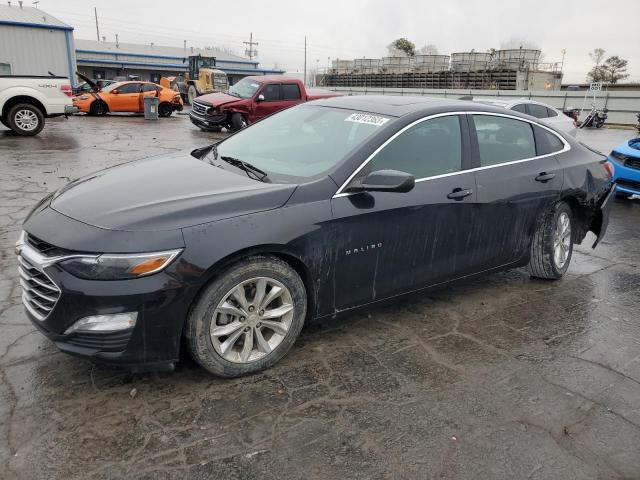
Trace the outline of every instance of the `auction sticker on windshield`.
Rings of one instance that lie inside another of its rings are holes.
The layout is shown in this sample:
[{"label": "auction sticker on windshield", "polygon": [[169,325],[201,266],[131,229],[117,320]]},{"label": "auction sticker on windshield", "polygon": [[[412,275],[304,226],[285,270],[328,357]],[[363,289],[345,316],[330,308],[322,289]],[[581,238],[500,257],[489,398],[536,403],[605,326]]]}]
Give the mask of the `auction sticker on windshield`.
[{"label": "auction sticker on windshield", "polygon": [[380,126],[390,120],[387,118],[380,116],[368,114],[359,113],[355,113],[348,116],[345,120],[346,121],[366,124]]}]

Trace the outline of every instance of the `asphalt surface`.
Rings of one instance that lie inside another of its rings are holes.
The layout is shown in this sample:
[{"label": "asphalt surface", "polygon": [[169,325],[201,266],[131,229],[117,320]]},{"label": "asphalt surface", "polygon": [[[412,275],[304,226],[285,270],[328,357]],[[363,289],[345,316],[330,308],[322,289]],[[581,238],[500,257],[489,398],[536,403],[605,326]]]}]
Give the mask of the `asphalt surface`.
[{"label": "asphalt surface", "polygon": [[[43,479],[157,479],[305,478],[310,479],[444,478],[467,479],[557,479],[640,478],[640,201],[615,201],[607,237],[595,251],[589,249],[592,235],[575,252],[568,274],[557,283],[530,279],[523,269],[497,274],[432,293],[414,295],[391,305],[365,310],[305,329],[289,355],[273,368],[261,374],[231,381],[214,378],[187,361],[174,372],[130,375],[62,354],[30,325],[23,312],[13,249],[23,219],[37,200],[73,178],[123,162],[205,145],[216,135],[199,132],[183,115],[152,122],[135,115],[99,118],[79,117],[52,120],[36,138],[20,138],[0,128],[0,478]],[[582,141],[604,151],[634,135],[630,130],[579,131]]]}]

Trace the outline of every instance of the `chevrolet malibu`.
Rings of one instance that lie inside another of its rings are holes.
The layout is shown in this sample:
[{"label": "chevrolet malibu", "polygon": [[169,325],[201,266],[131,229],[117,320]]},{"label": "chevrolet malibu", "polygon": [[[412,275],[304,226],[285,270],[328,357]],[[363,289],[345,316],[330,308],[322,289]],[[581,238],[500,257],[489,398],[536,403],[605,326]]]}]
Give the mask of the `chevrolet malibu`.
[{"label": "chevrolet malibu", "polygon": [[476,103],[418,98],[369,96],[325,99],[287,109],[210,146],[186,154],[151,158],[118,166],[76,180],[41,201],[27,217],[17,247],[23,304],[32,323],[66,353],[137,370],[173,367],[183,343],[200,366],[217,375],[232,377],[263,370],[281,359],[293,345],[305,322],[477,275],[526,266],[533,277],[558,280],[568,269],[574,244],[582,242],[589,230],[595,234],[594,248],[605,233],[612,194],[611,166],[605,157],[531,117]]}]

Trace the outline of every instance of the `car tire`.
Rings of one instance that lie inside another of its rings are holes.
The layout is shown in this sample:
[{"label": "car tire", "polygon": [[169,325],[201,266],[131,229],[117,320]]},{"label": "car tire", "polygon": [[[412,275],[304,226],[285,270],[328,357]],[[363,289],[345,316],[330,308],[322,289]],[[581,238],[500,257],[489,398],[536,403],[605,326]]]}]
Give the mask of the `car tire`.
[{"label": "car tire", "polygon": [[165,103],[161,103],[158,107],[158,113],[159,117],[166,118],[171,116],[173,111],[171,104],[164,102]]},{"label": "car tire", "polygon": [[38,134],[43,129],[45,121],[42,111],[34,105],[27,103],[19,103],[10,108],[6,118],[6,125],[17,134],[23,136],[33,136]]},{"label": "car tire", "polygon": [[238,131],[248,126],[248,124],[245,118],[242,114],[238,113],[233,113],[231,117],[231,129],[234,131]]},{"label": "car tire", "polygon": [[289,351],[303,327],[307,309],[307,296],[303,281],[294,269],[285,262],[276,257],[266,256],[254,256],[236,263],[214,279],[199,296],[188,315],[185,330],[185,336],[191,354],[195,361],[212,374],[223,377],[236,377],[261,371],[276,363]]},{"label": "car tire", "polygon": [[545,279],[560,279],[567,270],[571,259],[573,248],[573,217],[571,208],[566,202],[557,202],[545,215],[535,233],[531,245],[531,256],[528,268],[530,276]]},{"label": "car tire", "polygon": [[0,117],[0,123],[7,128],[10,128],[7,122],[4,118],[5,117]]},{"label": "car tire", "polygon": [[194,85],[189,85],[187,92],[187,98],[188,104],[192,105],[194,100],[199,96],[197,91]]},{"label": "car tire", "polygon": [[104,101],[100,100],[95,100],[95,101],[91,103],[89,111],[90,115],[97,116],[105,116],[108,112],[108,107]]}]

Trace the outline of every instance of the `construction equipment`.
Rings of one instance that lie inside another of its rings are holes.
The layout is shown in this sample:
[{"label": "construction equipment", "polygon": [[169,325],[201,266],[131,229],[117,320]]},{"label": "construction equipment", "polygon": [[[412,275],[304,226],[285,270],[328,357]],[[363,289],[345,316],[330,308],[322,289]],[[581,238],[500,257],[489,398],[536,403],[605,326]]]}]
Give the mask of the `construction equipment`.
[{"label": "construction equipment", "polygon": [[188,56],[188,61],[189,65],[188,72],[177,77],[163,77],[160,82],[161,85],[168,86],[181,94],[182,98],[185,103],[192,104],[193,99],[201,95],[217,92],[223,92],[227,90],[229,86],[227,76],[225,72],[216,68],[216,57],[205,57],[201,55]]}]

